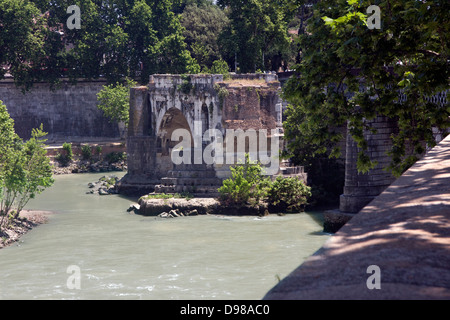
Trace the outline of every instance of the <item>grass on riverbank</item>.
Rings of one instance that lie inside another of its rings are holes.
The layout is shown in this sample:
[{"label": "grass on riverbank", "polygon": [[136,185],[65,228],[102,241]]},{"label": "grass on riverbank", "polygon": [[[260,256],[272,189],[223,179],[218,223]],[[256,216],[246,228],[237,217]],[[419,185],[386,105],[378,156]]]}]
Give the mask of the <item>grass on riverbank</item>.
[{"label": "grass on riverbank", "polygon": [[154,193],[143,196],[138,200],[144,199],[142,200],[155,199],[164,199],[179,198],[183,198],[189,201],[191,199],[195,197],[192,194],[185,192],[181,193],[168,194],[164,193]]}]

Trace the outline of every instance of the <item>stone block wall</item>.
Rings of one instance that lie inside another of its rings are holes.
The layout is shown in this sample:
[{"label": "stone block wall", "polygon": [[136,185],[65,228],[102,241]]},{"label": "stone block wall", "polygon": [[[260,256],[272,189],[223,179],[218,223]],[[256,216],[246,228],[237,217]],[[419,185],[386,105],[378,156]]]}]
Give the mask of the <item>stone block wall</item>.
[{"label": "stone block wall", "polygon": [[357,213],[365,206],[389,186],[395,179],[391,173],[383,169],[390,163],[390,158],[386,153],[391,147],[390,135],[398,130],[396,121],[380,116],[370,122],[372,127],[378,129],[375,134],[367,132],[365,135],[368,142],[368,147],[367,154],[372,160],[379,162],[375,168],[364,174],[357,171],[357,155],[359,150],[356,143],[349,134],[347,136],[344,192],[340,199],[340,212]]},{"label": "stone block wall", "polygon": [[241,127],[244,125],[255,130],[262,129],[268,129],[281,127],[281,102],[279,96],[279,82],[269,83],[269,84],[238,86],[230,84],[225,84],[224,88],[228,91],[228,95],[224,99],[222,107],[222,116],[227,128],[234,129],[240,128],[244,130],[248,128]]},{"label": "stone block wall", "polygon": [[30,138],[31,130],[43,124],[44,131],[48,133],[48,142],[60,142],[102,137],[109,138],[120,138],[120,130],[118,125],[110,122],[97,107],[97,94],[106,83],[102,80],[94,81],[79,81],[74,85],[64,80],[59,88],[51,90],[49,83],[37,83],[27,92],[23,94],[20,88],[16,87],[12,79],[0,80],[0,98],[7,107],[8,111],[15,122],[15,130],[22,139]]}]

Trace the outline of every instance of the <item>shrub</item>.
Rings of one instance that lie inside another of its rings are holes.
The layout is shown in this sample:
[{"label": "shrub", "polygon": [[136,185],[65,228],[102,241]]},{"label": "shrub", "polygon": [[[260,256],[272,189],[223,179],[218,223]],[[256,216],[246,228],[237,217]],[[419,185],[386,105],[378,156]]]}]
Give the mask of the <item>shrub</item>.
[{"label": "shrub", "polygon": [[295,177],[284,177],[278,176],[272,184],[270,189],[268,190],[267,197],[269,205],[273,206],[279,211],[284,212],[288,212],[303,211],[308,199],[311,195],[311,188],[305,185],[302,181]]},{"label": "shrub", "polygon": [[219,200],[226,205],[232,205],[243,206],[247,205],[256,206],[263,201],[269,203],[269,209],[281,212],[296,212],[303,211],[309,197],[311,197],[311,188],[295,177],[285,177],[279,176],[272,182],[269,178],[264,176],[262,166],[257,162],[250,162],[248,153],[246,154],[245,163],[236,165],[230,168],[232,176],[224,181],[222,186],[218,190],[220,194]]},{"label": "shrub", "polygon": [[69,161],[71,161],[73,157],[72,145],[69,143],[63,143],[63,149],[66,153],[67,158],[68,156]]},{"label": "shrub", "polygon": [[63,149],[65,153],[66,154],[62,154],[58,153],[55,158],[62,166],[66,166],[72,161],[73,157],[72,145],[69,143],[64,143],[63,145]]},{"label": "shrub", "polygon": [[223,87],[216,83],[214,86],[214,88],[216,91],[218,95],[219,99],[219,104],[220,108],[223,108],[223,104],[225,99],[229,94],[229,91],[224,87]]},{"label": "shrub", "polygon": [[220,60],[215,60],[212,65],[210,72],[212,74],[222,74],[223,76],[223,80],[227,80],[231,78],[230,74],[229,73],[229,67],[227,63],[227,62],[222,59],[218,59]]},{"label": "shrub", "polygon": [[105,116],[111,120],[111,121],[122,122],[127,126],[129,121],[129,110],[130,88],[135,86],[137,83],[131,79],[126,78],[124,83],[111,84],[103,87],[97,95],[98,104],[98,108],[104,112]]},{"label": "shrub", "polygon": [[193,86],[191,82],[191,78],[190,77],[186,75],[182,75],[182,82],[178,87],[178,88],[181,92],[185,94],[189,94],[193,88]]},{"label": "shrub", "polygon": [[101,160],[102,158],[102,147],[100,146],[96,146],[95,149],[97,156],[98,160]]},{"label": "shrub", "polygon": [[53,184],[52,172],[50,162],[46,155],[45,142],[43,138],[46,134],[43,130],[43,126],[32,130],[30,139],[24,143],[14,131],[14,122],[10,117],[5,105],[0,100],[0,235],[3,231],[3,228],[7,228],[10,222],[18,217],[21,211],[26,205],[30,199],[34,198],[46,188]]},{"label": "shrub", "polygon": [[92,150],[90,146],[88,145],[84,145],[81,147],[82,159],[85,160],[90,160],[92,157]]},{"label": "shrub", "polygon": [[105,157],[105,160],[109,162],[107,163],[115,163],[124,160],[126,160],[126,153],[124,152],[110,152],[112,153],[108,153]]},{"label": "shrub", "polygon": [[262,175],[262,170],[261,165],[257,162],[251,162],[247,153],[245,159],[245,163],[236,165],[236,166],[230,168],[232,177],[223,181],[223,185],[218,190],[220,194],[219,200],[230,205],[256,205],[267,195],[267,190],[270,186],[270,180]]}]

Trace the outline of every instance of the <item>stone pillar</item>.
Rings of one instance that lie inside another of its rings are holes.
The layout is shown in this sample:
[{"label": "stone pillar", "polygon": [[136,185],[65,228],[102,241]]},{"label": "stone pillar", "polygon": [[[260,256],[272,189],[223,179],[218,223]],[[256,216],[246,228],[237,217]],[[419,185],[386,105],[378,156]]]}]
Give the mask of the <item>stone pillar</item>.
[{"label": "stone pillar", "polygon": [[130,101],[129,118],[128,133],[128,137],[148,135],[149,134],[148,130],[150,117],[148,107],[147,100],[146,102],[148,92],[147,87],[143,86],[142,87],[130,88]]},{"label": "stone pillar", "polygon": [[347,132],[346,151],[345,174],[344,192],[340,197],[340,203],[339,210],[334,210],[326,211],[324,215],[324,232],[336,232],[357,213],[388,187],[396,179],[390,172],[383,170],[390,162],[390,158],[386,153],[391,147],[390,135],[398,130],[396,122],[385,117],[379,116],[370,122],[370,126],[377,129],[377,133],[366,132],[365,137],[368,143],[368,148],[366,152],[370,157],[372,161],[379,162],[375,168],[364,174],[357,171],[357,155],[359,150],[356,143]]},{"label": "stone pillar", "polygon": [[149,104],[147,87],[130,88],[130,98],[129,121],[127,143],[127,160],[128,172],[117,184],[118,191],[123,194],[134,195],[139,196],[154,191],[155,185],[160,182],[156,174],[155,168],[157,167],[156,156],[156,137],[151,127],[152,122],[151,115],[151,107]]},{"label": "stone pillar", "polygon": [[151,112],[147,95],[148,93],[147,87],[130,88],[130,99],[129,122],[127,145],[128,174],[132,175],[138,174],[153,178],[156,165],[156,137],[150,129],[151,119]]},{"label": "stone pillar", "polygon": [[345,179],[344,192],[340,199],[340,212],[357,213],[365,206],[388,187],[396,178],[390,172],[383,170],[390,162],[390,158],[386,153],[391,147],[390,135],[397,130],[396,122],[385,117],[379,116],[369,123],[373,128],[377,129],[377,133],[373,134],[368,132],[364,134],[368,144],[368,148],[367,153],[372,161],[377,161],[378,165],[367,173],[359,173],[357,169],[357,155],[359,150],[356,143],[352,138],[350,134],[347,134],[346,156]]}]

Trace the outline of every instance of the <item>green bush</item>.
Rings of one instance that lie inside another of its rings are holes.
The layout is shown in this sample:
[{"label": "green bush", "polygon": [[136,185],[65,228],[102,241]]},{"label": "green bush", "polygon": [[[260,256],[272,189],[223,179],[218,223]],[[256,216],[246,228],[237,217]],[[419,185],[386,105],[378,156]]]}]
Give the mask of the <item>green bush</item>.
[{"label": "green bush", "polygon": [[284,177],[278,176],[272,184],[267,194],[267,199],[270,206],[274,207],[277,211],[284,212],[294,212],[303,211],[308,199],[311,195],[311,188],[303,183],[302,181],[295,177]]},{"label": "green bush", "polygon": [[55,158],[62,166],[66,166],[72,161],[73,157],[72,145],[69,143],[64,143],[63,146],[64,154],[62,154],[58,153]]},{"label": "green bush", "polygon": [[82,159],[85,160],[90,160],[92,157],[92,150],[90,146],[88,145],[84,145],[81,147]]},{"label": "green bush", "polygon": [[124,82],[122,83],[111,84],[103,87],[97,95],[98,104],[98,108],[104,112],[105,116],[111,120],[111,121],[122,122],[127,126],[129,121],[129,109],[130,89],[138,84],[134,80],[126,78]]},{"label": "green bush", "polygon": [[219,99],[219,105],[221,109],[223,108],[223,104],[225,99],[229,94],[229,92],[226,88],[221,86],[217,83],[214,86],[214,88],[216,91],[218,95]]},{"label": "green bush", "polygon": [[218,59],[220,60],[215,60],[212,65],[210,72],[212,74],[222,74],[223,76],[223,80],[227,80],[231,78],[230,74],[229,73],[229,67],[227,63],[227,62],[222,59]]},{"label": "green bush", "polygon": [[99,160],[103,159],[102,158],[102,148],[101,146],[97,146],[96,145],[95,150],[97,156],[96,159]]},{"label": "green bush", "polygon": [[226,205],[232,205],[243,206],[247,205],[256,206],[265,201],[269,206],[269,210],[281,212],[296,212],[303,211],[311,194],[311,188],[296,177],[285,177],[279,176],[273,181],[263,175],[263,170],[261,166],[258,162],[251,162],[247,153],[244,164],[239,164],[230,168],[232,177],[224,180],[222,185],[218,190],[220,194],[219,200]]},{"label": "green bush", "polygon": [[182,82],[178,87],[178,88],[182,93],[186,94],[190,94],[190,93],[193,88],[193,86],[191,82],[191,78],[187,75],[182,75]]},{"label": "green bush", "polygon": [[229,205],[256,205],[267,196],[267,190],[270,186],[270,181],[267,177],[263,177],[261,165],[257,162],[250,162],[248,153],[245,155],[245,164],[240,164],[230,168],[232,177],[223,181],[223,185],[218,190],[220,194],[219,200]]},{"label": "green bush", "polygon": [[66,153],[67,158],[68,156],[68,158],[70,162],[73,158],[73,154],[72,147],[71,143],[63,143],[63,149]]},{"label": "green bush", "polygon": [[115,163],[124,160],[126,160],[126,153],[124,152],[110,152],[112,153],[108,153],[105,157],[105,160],[109,162],[107,163]]}]

